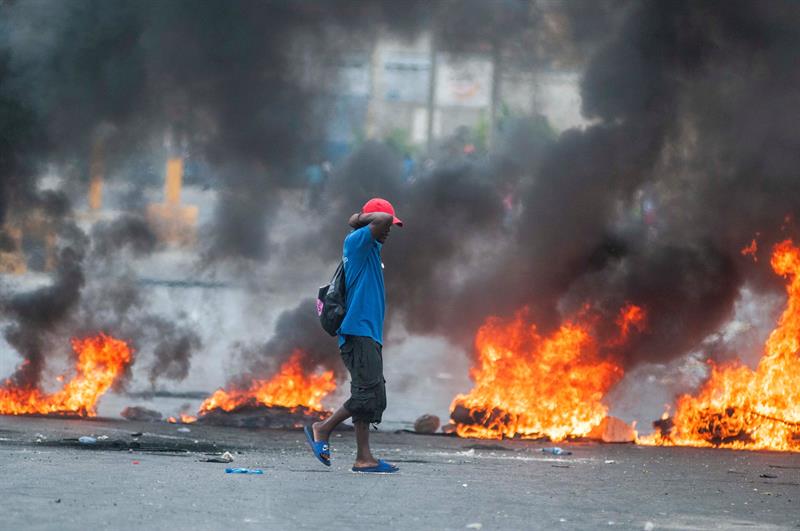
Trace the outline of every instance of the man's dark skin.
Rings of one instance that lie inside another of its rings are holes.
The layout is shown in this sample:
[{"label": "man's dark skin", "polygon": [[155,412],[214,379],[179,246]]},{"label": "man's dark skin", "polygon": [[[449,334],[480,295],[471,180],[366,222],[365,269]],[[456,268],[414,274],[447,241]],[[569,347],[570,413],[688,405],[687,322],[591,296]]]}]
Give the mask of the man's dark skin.
[{"label": "man's dark skin", "polygon": [[[354,229],[358,229],[368,225],[373,238],[383,245],[387,239],[393,223],[393,215],[381,212],[356,213],[351,216],[348,223]],[[357,446],[357,453],[354,467],[368,467],[377,466],[378,462],[372,454],[369,445],[369,422],[354,422]],[[328,441],[331,433],[339,424],[351,416],[350,412],[342,406],[337,409],[332,415],[323,421],[316,422],[312,426],[315,441]]]}]

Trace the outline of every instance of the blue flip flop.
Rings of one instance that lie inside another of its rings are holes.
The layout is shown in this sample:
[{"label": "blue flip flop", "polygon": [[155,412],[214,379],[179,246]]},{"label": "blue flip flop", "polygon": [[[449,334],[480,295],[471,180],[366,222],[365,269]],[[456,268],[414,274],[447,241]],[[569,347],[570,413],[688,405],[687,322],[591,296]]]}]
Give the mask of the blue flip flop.
[{"label": "blue flip flop", "polygon": [[369,473],[386,474],[395,473],[399,471],[399,467],[381,460],[378,460],[378,465],[374,466],[366,467],[352,467],[352,472],[361,473]]},{"label": "blue flip flop", "polygon": [[331,466],[329,445],[327,441],[315,441],[314,438],[312,426],[305,426],[304,431],[308,443],[316,458],[322,463],[327,466]]}]

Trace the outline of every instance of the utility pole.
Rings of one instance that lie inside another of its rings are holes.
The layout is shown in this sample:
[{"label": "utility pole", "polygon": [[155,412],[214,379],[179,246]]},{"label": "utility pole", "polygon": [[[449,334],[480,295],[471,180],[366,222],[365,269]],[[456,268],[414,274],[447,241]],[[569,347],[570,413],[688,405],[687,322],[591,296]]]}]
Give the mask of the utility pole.
[{"label": "utility pole", "polygon": [[365,132],[367,139],[376,139],[379,135],[379,130],[378,121],[380,112],[379,108],[383,95],[383,65],[381,49],[378,37],[374,40],[369,62],[369,93],[366,117]]},{"label": "utility pole", "polygon": [[492,46],[493,55],[492,62],[492,81],[491,90],[490,113],[488,137],[488,146],[491,147],[493,145],[497,126],[497,118],[501,96],[502,58],[503,55],[501,42],[501,38],[494,38]]},{"label": "utility pole", "polygon": [[437,64],[437,56],[436,35],[435,30],[431,30],[430,41],[430,64],[429,71],[430,75],[429,80],[427,104],[427,125],[426,138],[427,144],[426,148],[429,155],[432,151],[433,141],[434,117],[435,115]]}]

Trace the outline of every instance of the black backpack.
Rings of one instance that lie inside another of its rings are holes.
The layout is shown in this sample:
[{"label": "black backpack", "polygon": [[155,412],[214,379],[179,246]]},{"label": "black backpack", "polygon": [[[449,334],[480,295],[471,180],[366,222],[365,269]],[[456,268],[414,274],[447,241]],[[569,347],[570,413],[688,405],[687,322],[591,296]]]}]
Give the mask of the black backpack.
[{"label": "black backpack", "polygon": [[340,262],[330,282],[326,285],[319,288],[318,296],[316,304],[318,313],[322,327],[326,332],[332,336],[336,336],[339,328],[346,314],[345,281],[345,274],[343,262]]}]

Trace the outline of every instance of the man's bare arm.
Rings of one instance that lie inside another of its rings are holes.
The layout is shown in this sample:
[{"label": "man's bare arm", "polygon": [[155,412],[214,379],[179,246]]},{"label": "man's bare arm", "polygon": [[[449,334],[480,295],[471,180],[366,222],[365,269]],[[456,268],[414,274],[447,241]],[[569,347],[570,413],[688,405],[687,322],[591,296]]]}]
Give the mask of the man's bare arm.
[{"label": "man's bare arm", "polygon": [[370,213],[356,213],[351,216],[349,220],[349,224],[352,228],[357,229],[369,225],[371,234],[375,240],[390,227],[393,221],[393,215],[382,212],[372,212]]}]

